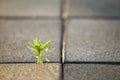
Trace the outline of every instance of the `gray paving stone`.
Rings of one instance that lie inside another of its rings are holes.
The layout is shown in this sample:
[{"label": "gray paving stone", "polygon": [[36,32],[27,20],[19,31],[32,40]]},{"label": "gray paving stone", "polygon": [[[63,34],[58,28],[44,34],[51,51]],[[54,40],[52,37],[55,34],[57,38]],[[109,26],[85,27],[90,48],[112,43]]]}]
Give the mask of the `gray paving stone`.
[{"label": "gray paving stone", "polygon": [[48,0],[0,0],[0,16],[60,16],[60,4],[61,4],[60,0],[50,0],[52,1]]},{"label": "gray paving stone", "polygon": [[0,64],[0,80],[60,80],[60,65],[58,64],[42,64],[44,65],[38,64]]},{"label": "gray paving stone", "polygon": [[80,20],[70,20],[68,24],[67,31],[67,50],[66,54],[65,61],[77,61],[75,62],[82,61],[118,61],[119,63],[120,59],[120,20],[82,20],[78,19]]},{"label": "gray paving stone", "polygon": [[103,65],[95,64],[97,65],[91,64],[66,64],[64,70],[64,80],[119,80],[120,78],[120,66],[116,65]]},{"label": "gray paving stone", "polygon": [[69,16],[120,16],[120,1],[118,0],[69,0]]},{"label": "gray paving stone", "polygon": [[36,61],[36,60],[33,55],[33,52],[28,49],[27,46],[29,41],[31,41],[37,37],[43,42],[50,40],[52,41],[50,45],[50,47],[51,47],[55,48],[54,52],[43,57],[46,57],[50,59],[51,61],[56,62],[60,61],[60,38],[61,32],[60,21],[58,20],[0,20],[0,62],[32,62]]}]

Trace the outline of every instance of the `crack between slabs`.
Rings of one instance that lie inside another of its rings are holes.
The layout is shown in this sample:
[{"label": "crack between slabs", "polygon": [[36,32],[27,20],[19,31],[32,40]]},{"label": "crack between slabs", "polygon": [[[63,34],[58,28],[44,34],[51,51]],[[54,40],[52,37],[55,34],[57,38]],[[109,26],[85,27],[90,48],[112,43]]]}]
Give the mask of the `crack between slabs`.
[{"label": "crack between slabs", "polygon": [[62,4],[60,5],[62,5],[61,10],[61,17],[62,27],[61,25],[62,29],[62,36],[61,39],[62,37],[61,41],[62,39],[61,44],[61,80],[64,80],[64,62],[65,58],[66,46],[66,29],[68,16],[68,0],[62,0]]}]

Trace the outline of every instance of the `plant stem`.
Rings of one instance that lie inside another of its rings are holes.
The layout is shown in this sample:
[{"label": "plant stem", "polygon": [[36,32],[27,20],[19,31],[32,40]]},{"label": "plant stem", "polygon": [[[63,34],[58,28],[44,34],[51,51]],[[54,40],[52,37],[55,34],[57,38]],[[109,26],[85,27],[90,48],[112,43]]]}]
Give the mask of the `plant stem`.
[{"label": "plant stem", "polygon": [[41,52],[37,59],[37,63],[38,63],[42,64],[43,62],[41,59]]}]

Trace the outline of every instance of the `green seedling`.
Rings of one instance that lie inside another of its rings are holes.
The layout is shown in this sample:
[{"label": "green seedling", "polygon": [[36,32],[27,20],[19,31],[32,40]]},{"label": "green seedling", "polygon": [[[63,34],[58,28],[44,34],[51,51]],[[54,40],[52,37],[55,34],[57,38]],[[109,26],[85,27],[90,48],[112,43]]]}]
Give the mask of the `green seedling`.
[{"label": "green seedling", "polygon": [[49,61],[47,62],[51,61],[47,58],[42,58],[42,56],[47,54],[53,52],[54,49],[52,49],[54,48],[50,49],[46,47],[52,42],[50,40],[44,43],[40,43],[42,42],[37,38],[32,41],[34,42],[30,42],[28,45],[28,48],[34,51],[34,55],[37,60],[37,63],[41,63],[42,65],[43,61]]}]

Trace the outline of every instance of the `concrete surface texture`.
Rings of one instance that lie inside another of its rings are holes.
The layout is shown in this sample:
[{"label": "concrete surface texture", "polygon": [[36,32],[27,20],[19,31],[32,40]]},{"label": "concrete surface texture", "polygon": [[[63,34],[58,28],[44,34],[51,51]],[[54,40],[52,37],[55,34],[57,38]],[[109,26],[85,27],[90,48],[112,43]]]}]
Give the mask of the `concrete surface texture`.
[{"label": "concrete surface texture", "polygon": [[0,64],[0,80],[60,80],[60,64],[46,64],[42,65],[38,64]]},{"label": "concrete surface texture", "polygon": [[65,61],[77,61],[75,62],[84,61],[114,61],[119,62],[120,60],[120,42],[120,20],[80,20],[74,19],[76,20],[69,20],[67,28],[67,42],[66,57]]},{"label": "concrete surface texture", "polygon": [[[120,80],[120,0],[0,0],[0,80]],[[51,62],[39,65],[40,64],[35,64],[36,60],[34,56],[34,53],[27,48],[28,42],[32,40],[37,37],[43,42],[45,42],[50,39],[52,42],[49,47],[55,48],[54,52],[43,57],[49,58]],[[64,31],[68,35],[63,37],[67,40],[62,45],[62,37]],[[65,63],[62,64],[61,60],[65,59]],[[66,8],[67,4],[69,7],[68,11]],[[63,58],[63,52],[65,52],[65,56]],[[64,15],[67,19],[63,20]],[[65,45],[66,48],[61,46]],[[68,18],[66,17],[68,12]],[[65,28],[67,29],[62,29]]]},{"label": "concrete surface texture", "polygon": [[104,65],[100,64],[102,65],[98,64],[65,64],[64,69],[64,80],[119,80],[120,78],[120,66],[116,65],[105,65],[107,64]]},{"label": "concrete surface texture", "polygon": [[50,62],[59,62],[60,60],[60,38],[61,34],[60,21],[58,20],[37,20],[39,21],[33,20],[0,20],[0,56],[0,62],[35,62],[36,60],[34,56],[34,52],[28,49],[27,47],[28,43],[37,37],[43,42],[50,40],[52,41],[49,47],[50,48],[55,48],[55,49],[52,53],[45,56],[44,57],[48,58],[52,61]]},{"label": "concrete surface texture", "polygon": [[88,16],[105,16],[103,17],[110,16],[119,16],[120,18],[120,1],[118,0],[69,0],[69,14],[70,18],[72,16],[80,16],[78,17],[85,16],[85,17]]},{"label": "concrete surface texture", "polygon": [[61,4],[60,0],[50,0],[52,1],[48,0],[1,0],[0,3],[0,16],[43,16],[41,17],[46,16],[50,16],[54,17],[52,16],[56,17],[60,16],[60,9],[61,5],[59,4]]}]

